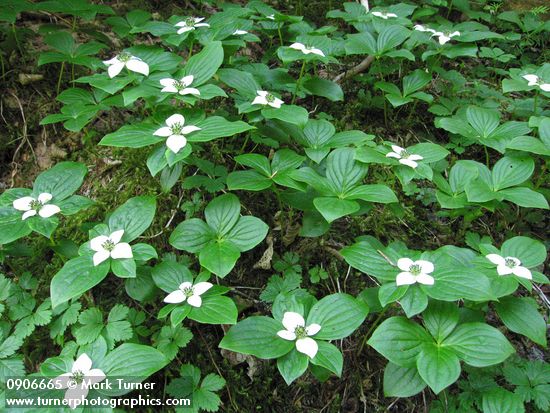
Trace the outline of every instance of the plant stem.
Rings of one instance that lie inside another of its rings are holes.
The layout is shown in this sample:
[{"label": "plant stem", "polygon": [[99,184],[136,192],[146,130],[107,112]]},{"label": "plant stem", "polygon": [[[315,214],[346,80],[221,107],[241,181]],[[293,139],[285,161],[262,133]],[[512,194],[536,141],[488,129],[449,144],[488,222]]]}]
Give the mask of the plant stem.
[{"label": "plant stem", "polygon": [[486,165],[489,169],[490,167],[490,165],[489,154],[486,146],[484,146],[485,155],[486,159]]},{"label": "plant stem", "polygon": [[539,92],[537,88],[534,99],[534,115],[537,115],[538,109],[538,100]]},{"label": "plant stem", "polygon": [[57,85],[57,95],[59,95],[63,72],[65,67],[65,62],[62,62],[62,63],[59,74]]},{"label": "plant stem", "polygon": [[282,45],[283,47],[283,41],[281,29],[281,22],[278,22],[278,34],[281,47]]},{"label": "plant stem", "polygon": [[300,72],[299,77],[296,83],[295,89],[291,103],[294,104],[296,100],[297,95],[299,86],[303,75],[305,70],[306,60],[303,60],[302,66]]},{"label": "plant stem", "polygon": [[365,335],[359,349],[359,353],[361,352],[371,334],[378,325],[380,321],[385,314],[389,308],[391,306],[386,306],[379,314]]}]

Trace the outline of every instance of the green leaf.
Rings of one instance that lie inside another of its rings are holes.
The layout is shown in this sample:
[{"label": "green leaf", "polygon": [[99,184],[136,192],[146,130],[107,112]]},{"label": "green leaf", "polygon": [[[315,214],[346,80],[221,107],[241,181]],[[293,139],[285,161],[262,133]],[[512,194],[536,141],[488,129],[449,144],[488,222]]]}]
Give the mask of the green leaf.
[{"label": "green leaf", "polygon": [[211,116],[197,123],[196,126],[201,128],[201,130],[194,133],[187,137],[189,142],[203,142],[210,141],[217,138],[233,136],[249,130],[254,129],[254,127],[242,121],[231,122],[220,116]]},{"label": "green leaf", "polygon": [[391,317],[379,325],[367,343],[394,364],[404,367],[411,367],[415,366],[417,357],[427,344],[433,343],[433,340],[427,332],[419,325],[403,317]]},{"label": "green leaf", "polygon": [[343,357],[341,353],[336,346],[327,342],[323,341],[317,341],[318,347],[318,351],[315,357],[309,361],[313,364],[323,367],[337,375],[339,377],[341,377],[343,365]]},{"label": "green leaf", "polygon": [[394,192],[390,188],[385,185],[377,184],[371,184],[369,185],[362,185],[353,189],[346,193],[346,198],[351,199],[360,199],[367,202],[388,203],[399,202]]},{"label": "green leaf", "polygon": [[[169,361],[160,351],[151,347],[144,345],[129,343],[124,343],[106,355],[99,367],[104,371],[107,376],[115,376],[126,379],[134,383],[142,381],[156,372],[162,369]],[[129,392],[129,390],[117,390],[113,389],[112,391],[102,391],[102,393],[112,395],[121,395]]]},{"label": "green leaf", "polygon": [[288,105],[284,104],[279,108],[262,108],[262,115],[267,119],[276,119],[293,124],[299,126],[303,127],[308,121],[308,114],[307,110],[299,106],[293,105]]},{"label": "green leaf", "polygon": [[123,242],[131,242],[139,236],[150,226],[155,215],[156,207],[156,198],[153,196],[139,196],[130,199],[114,211],[108,219],[109,228],[111,232],[124,229],[124,233],[122,239]]},{"label": "green leaf", "polygon": [[211,272],[223,278],[232,270],[240,256],[240,250],[230,241],[215,241],[208,244],[200,250],[199,258],[200,264]]},{"label": "green leaf", "polygon": [[316,208],[326,220],[326,221],[330,223],[337,219],[342,217],[359,211],[360,206],[357,202],[350,200],[341,199],[333,197],[322,197],[320,198],[315,198],[313,202]]},{"label": "green leaf", "polygon": [[287,385],[289,385],[306,371],[309,363],[308,356],[299,352],[294,348],[288,353],[281,357],[277,359],[277,367],[281,375],[284,379]]},{"label": "green leaf", "polygon": [[452,349],[463,361],[472,366],[477,367],[484,367],[500,363],[516,351],[502,333],[495,328],[483,323],[473,322],[475,323],[466,323],[458,326],[449,337],[444,340],[444,345]]},{"label": "green leaf", "polygon": [[504,199],[522,207],[528,208],[532,208],[549,209],[549,204],[544,195],[540,193],[525,187],[515,187],[501,190],[497,193]]},{"label": "green leaf", "polygon": [[326,340],[332,340],[345,338],[351,334],[362,324],[368,313],[368,308],[366,304],[347,294],[341,293],[336,293],[325,297],[316,303],[310,310],[307,319],[307,325],[314,323],[321,325],[321,330],[315,335],[315,339]]},{"label": "green leaf", "polygon": [[461,368],[459,358],[455,355],[451,349],[439,346],[435,344],[425,346],[418,356],[417,363],[418,372],[422,378],[436,394],[456,381],[460,375]]},{"label": "green leaf", "polygon": [[505,156],[498,161],[494,166],[492,172],[493,189],[496,191],[523,183],[525,181],[531,176],[534,170],[534,162],[532,158],[528,157],[517,157]]},{"label": "green leaf", "polygon": [[215,238],[216,234],[205,222],[197,218],[193,218],[180,223],[176,228],[175,228],[170,237],[169,241],[171,245],[178,249],[194,253],[201,251],[209,242]]},{"label": "green leaf", "polygon": [[529,338],[536,343],[542,346],[547,347],[547,341],[546,336],[547,330],[546,321],[538,311],[536,301],[528,297],[502,297],[499,302],[495,303],[495,310],[505,325],[512,331],[523,335]]},{"label": "green leaf", "polygon": [[206,221],[211,228],[215,230],[218,236],[222,236],[228,233],[235,225],[239,219],[241,206],[238,197],[232,194],[226,194],[216,198],[209,203],[205,209],[204,213]]},{"label": "green leaf", "polygon": [[461,299],[466,299],[479,302],[483,301],[487,301],[495,298],[491,288],[491,282],[482,272],[468,267],[464,267],[456,266],[452,267],[448,266],[435,271],[435,283],[431,286],[421,286],[422,290],[426,292],[429,296],[438,300],[449,301],[455,301]]},{"label": "green leaf", "polygon": [[311,77],[304,81],[302,85],[308,92],[314,95],[324,97],[332,101],[340,101],[344,100],[344,95],[340,85],[330,80],[324,79],[317,77]]},{"label": "green leaf", "polygon": [[193,75],[194,77],[191,87],[196,87],[201,85],[211,78],[217,71],[223,62],[224,56],[224,51],[221,42],[217,41],[210,41],[201,51],[190,58],[185,65],[184,75]]},{"label": "green leaf", "polygon": [[383,28],[380,32],[378,36],[377,43],[377,54],[378,56],[382,55],[386,52],[395,49],[409,37],[411,33],[408,29],[400,25],[391,25]]},{"label": "green leaf", "polygon": [[537,266],[543,263],[546,259],[546,248],[542,242],[523,236],[516,236],[506,241],[502,244],[501,251],[503,256],[511,256],[520,259],[521,265],[529,268]]},{"label": "green leaf", "polygon": [[159,127],[156,125],[141,123],[143,124],[129,125],[123,126],[116,131],[104,136],[99,143],[99,145],[118,147],[122,147],[139,148],[155,144],[166,140],[166,138],[153,135],[153,134]]},{"label": "green leaf", "polygon": [[203,301],[200,307],[192,309],[188,316],[191,319],[201,323],[212,324],[235,324],[237,319],[237,308],[234,302],[228,297],[217,295],[219,296],[203,297]]},{"label": "green leaf", "polygon": [[242,216],[229,232],[226,236],[226,240],[235,246],[242,252],[250,250],[260,243],[267,235],[269,228],[263,221],[258,218],[251,216]]},{"label": "green leaf", "polygon": [[241,321],[234,326],[230,328],[220,343],[218,347],[241,353],[253,355],[259,358],[266,359],[278,358],[288,353],[294,348],[295,343],[292,341],[285,340],[277,336],[277,332],[283,329],[282,323],[269,317],[261,316],[252,316]]},{"label": "green leaf", "polygon": [[52,278],[50,289],[51,293],[52,305],[54,308],[60,304],[79,296],[101,282],[107,276],[109,269],[109,261],[105,261],[97,266],[93,265],[92,256],[82,256],[68,261],[56,275]]},{"label": "green leaf", "polygon": [[443,341],[455,328],[459,320],[459,313],[458,308],[454,303],[450,303],[432,300],[427,309],[423,314],[424,324],[426,328],[431,334],[434,339],[439,343]]},{"label": "green leaf", "polygon": [[499,387],[483,393],[482,400],[483,413],[524,413],[525,410],[523,402],[520,396]]},{"label": "green leaf", "polygon": [[390,362],[389,362],[384,370],[383,387],[385,397],[410,397],[415,395],[422,391],[426,386],[426,384],[420,376],[416,367],[402,367]]},{"label": "green leaf", "polygon": [[268,188],[272,186],[272,180],[269,178],[255,171],[248,170],[246,171],[238,171],[230,173],[227,177],[227,186],[229,190],[236,190],[261,191]]},{"label": "green leaf", "polygon": [[37,196],[41,193],[45,192],[53,195],[52,203],[66,198],[73,194],[82,184],[84,178],[87,173],[87,169],[84,164],[76,162],[60,162],[50,169],[38,175],[34,183],[33,190],[33,196]]},{"label": "green leaf", "polygon": [[152,269],[152,277],[156,285],[166,293],[170,293],[178,289],[179,285],[185,282],[193,282],[193,276],[190,270],[185,265],[172,261],[163,261]]},{"label": "green leaf", "polygon": [[366,274],[372,275],[381,280],[390,281],[395,281],[396,274],[399,270],[388,262],[381,252],[365,241],[361,241],[347,247],[343,248],[340,252],[348,264]]}]

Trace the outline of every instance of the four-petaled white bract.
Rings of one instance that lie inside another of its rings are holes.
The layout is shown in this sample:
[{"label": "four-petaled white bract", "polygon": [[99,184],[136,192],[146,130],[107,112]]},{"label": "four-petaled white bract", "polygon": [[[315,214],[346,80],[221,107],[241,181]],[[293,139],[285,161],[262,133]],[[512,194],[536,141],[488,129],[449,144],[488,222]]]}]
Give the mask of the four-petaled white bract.
[{"label": "four-petaled white bract", "polygon": [[187,138],[184,136],[195,131],[201,130],[201,128],[193,125],[185,126],[185,120],[183,116],[179,114],[175,114],[168,118],[165,122],[167,126],[160,128],[154,132],[155,136],[167,137],[166,145],[172,152],[177,153],[187,144]]},{"label": "four-petaled white bract", "polygon": [[252,104],[255,104],[268,105],[275,108],[280,108],[283,103],[284,105],[284,101],[276,97],[270,93],[266,91],[257,90],[257,95],[255,98],[252,102]]},{"label": "four-petaled white bract", "polygon": [[160,80],[160,84],[165,87],[160,92],[178,93],[181,95],[191,94],[196,95],[200,95],[200,91],[198,89],[189,87],[192,83],[194,79],[194,75],[188,75],[178,80],[170,78],[164,78]]},{"label": "four-petaled white bract", "polygon": [[177,30],[177,34],[181,34],[190,31],[194,30],[198,27],[209,27],[211,26],[207,23],[200,23],[205,19],[203,18],[198,18],[190,17],[185,20],[177,23],[176,22],[175,26],[180,28]]},{"label": "four-petaled white bract", "polygon": [[391,145],[392,151],[386,154],[386,157],[389,157],[398,159],[399,163],[406,165],[412,168],[415,168],[419,165],[416,161],[424,159],[419,155],[410,153],[405,149],[399,146],[395,145]]},{"label": "four-petaled white bract", "polygon": [[101,382],[107,377],[101,369],[92,369],[93,362],[87,354],[83,352],[73,364],[70,372],[62,374],[53,380],[53,384],[56,389],[67,389],[64,398],[71,409],[74,409],[87,397],[90,387],[95,384]]},{"label": "four-petaled white bract", "polygon": [[497,273],[502,276],[512,274],[517,276],[523,278],[531,280],[532,276],[531,272],[528,268],[521,266],[521,262],[518,258],[514,257],[503,257],[497,254],[489,254],[485,256],[488,260],[497,265]]},{"label": "four-petaled white bract", "polygon": [[116,230],[108,236],[103,235],[93,238],[90,242],[90,246],[93,251],[96,251],[93,257],[93,262],[95,266],[110,258],[116,259],[129,258],[133,257],[131,246],[128,243],[120,242],[124,233],[124,230]]},{"label": "four-petaled white bract", "polygon": [[180,303],[187,301],[191,306],[196,307],[200,307],[202,304],[202,299],[200,296],[210,289],[214,285],[208,282],[200,282],[194,285],[190,282],[184,282],[178,286],[178,290],[173,291],[165,297],[164,302],[169,303],[175,304]]},{"label": "four-petaled white bract", "polygon": [[325,57],[325,55],[321,49],[316,48],[312,46],[305,46],[304,44],[297,42],[293,43],[289,47],[293,49],[298,50],[307,55],[308,54],[315,54],[320,56]]},{"label": "four-petaled white bract", "polygon": [[399,17],[394,13],[388,12],[383,12],[373,11],[372,14],[373,15],[377,17],[379,17],[386,20],[389,18],[395,18]]},{"label": "four-petaled white bract", "polygon": [[233,35],[243,35],[248,34],[248,31],[244,30],[243,30],[238,29],[233,32]]},{"label": "four-petaled white bract", "polygon": [[546,92],[550,92],[550,84],[548,83],[544,83],[544,81],[538,76],[534,74],[527,74],[522,76],[524,79],[528,81],[528,86],[537,86],[542,90]]},{"label": "four-petaled white bract", "polygon": [[443,32],[437,31],[431,35],[434,36],[438,37],[439,45],[443,45],[450,41],[453,37],[460,36],[460,32],[459,31],[449,32]]},{"label": "four-petaled white bract", "polygon": [[428,275],[434,271],[434,265],[431,261],[421,260],[414,261],[409,258],[400,258],[397,263],[398,268],[403,271],[396,276],[396,286],[409,285],[417,283],[428,285],[434,285],[434,276]]},{"label": "four-petaled white bract", "polygon": [[269,15],[266,15],[265,17],[270,20],[275,20],[275,15],[273,14]]},{"label": "four-petaled white bract", "polygon": [[117,76],[122,70],[125,66],[129,70],[135,72],[148,76],[149,72],[149,66],[143,60],[128,53],[122,53],[109,60],[103,61],[104,64],[108,66],[108,73],[110,78]]},{"label": "four-petaled white bract", "polygon": [[285,312],[283,318],[282,323],[286,330],[282,330],[278,331],[277,335],[286,340],[292,341],[296,340],[296,350],[312,358],[314,358],[318,350],[318,345],[316,341],[310,337],[315,335],[320,331],[321,327],[319,324],[313,324],[306,326],[303,316],[295,312]]},{"label": "four-petaled white bract", "polygon": [[14,200],[12,204],[14,209],[25,212],[22,215],[22,220],[25,220],[30,217],[37,215],[43,218],[48,218],[60,212],[60,208],[53,204],[47,204],[54,197],[49,193],[40,193],[37,199],[30,196],[27,196]]},{"label": "four-petaled white bract", "polygon": [[439,44],[443,45],[450,41],[453,37],[460,36],[460,32],[456,31],[450,32],[452,31],[438,31],[419,24],[418,24],[413,27],[416,31],[424,32],[428,32],[432,33],[431,37],[438,37]]}]

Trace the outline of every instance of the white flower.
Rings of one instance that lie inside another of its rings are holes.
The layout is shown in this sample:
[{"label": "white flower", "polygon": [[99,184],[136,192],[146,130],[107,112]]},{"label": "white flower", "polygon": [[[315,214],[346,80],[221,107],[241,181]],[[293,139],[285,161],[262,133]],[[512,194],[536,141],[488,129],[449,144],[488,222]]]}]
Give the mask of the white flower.
[{"label": "white flower", "polygon": [[196,95],[200,95],[200,91],[198,89],[189,87],[192,83],[194,79],[194,75],[188,75],[178,80],[170,78],[164,78],[160,80],[160,84],[165,87],[160,91],[163,92],[178,93],[181,95],[191,94]]},{"label": "white flower", "polygon": [[432,33],[432,37],[437,35],[440,46],[441,45],[443,45],[450,41],[452,37],[460,36],[460,32],[459,31],[449,32],[440,32],[436,31]]},{"label": "white flower", "polygon": [[275,18],[274,14],[270,14],[272,15],[266,15],[265,17],[270,20],[275,20]]},{"label": "white flower", "polygon": [[194,30],[198,27],[210,27],[210,25],[206,23],[200,23],[205,19],[203,18],[198,18],[190,17],[185,20],[177,23],[175,25],[176,27],[180,27],[181,28],[177,30],[177,34],[181,34],[190,31]]},{"label": "white flower", "polygon": [[257,96],[255,98],[252,102],[252,104],[255,104],[268,105],[275,108],[280,108],[283,103],[284,105],[284,101],[281,100],[276,97],[270,93],[266,91],[262,91],[258,90],[257,92]]},{"label": "white flower", "polygon": [[434,266],[431,262],[423,260],[412,261],[410,258],[400,258],[397,263],[398,268],[403,271],[398,274],[396,278],[396,286],[409,285],[416,283],[427,285],[434,285],[434,276],[428,275],[434,271]]},{"label": "white flower", "polygon": [[379,12],[375,11],[371,14],[377,17],[379,17],[383,19],[393,18],[397,18],[398,17],[396,14],[392,13],[384,12]]},{"label": "white flower", "polygon": [[300,352],[312,358],[314,358],[318,350],[318,345],[316,341],[309,337],[315,335],[320,331],[321,327],[319,324],[312,324],[306,327],[304,318],[299,314],[295,312],[285,312],[283,318],[282,323],[286,330],[282,330],[278,331],[277,335],[286,340],[292,341],[296,340],[296,349]]},{"label": "white flower", "polygon": [[534,74],[527,74],[522,76],[524,79],[528,81],[528,86],[539,86],[540,89],[546,92],[550,92],[550,84],[546,83],[544,83],[540,77]]},{"label": "white flower", "polygon": [[177,153],[188,143],[185,135],[202,129],[194,125],[184,126],[185,120],[183,116],[179,114],[175,114],[167,118],[165,122],[167,126],[159,128],[154,134],[156,136],[167,137],[166,144],[167,146],[172,152]]},{"label": "white flower", "polygon": [[419,155],[409,153],[406,149],[403,148],[396,145],[391,145],[392,151],[386,154],[386,157],[390,157],[398,159],[400,163],[409,166],[414,169],[419,165],[416,161],[424,159]]},{"label": "white flower", "polygon": [[512,257],[503,257],[497,254],[489,254],[485,256],[488,260],[497,265],[497,271],[498,275],[507,275],[512,274],[517,276],[523,278],[531,280],[532,276],[531,272],[528,268],[521,266],[521,262],[518,258]]},{"label": "white flower", "polygon": [[94,266],[98,265],[111,257],[114,259],[129,258],[133,257],[131,246],[128,243],[120,242],[125,230],[116,230],[108,236],[103,235],[93,238],[90,242],[90,246],[93,251],[96,251],[93,257]]},{"label": "white flower", "polygon": [[243,35],[248,34],[248,31],[244,30],[243,30],[238,29],[233,32],[233,35]]},{"label": "white flower", "polygon": [[37,214],[43,218],[48,218],[60,212],[60,208],[53,204],[47,204],[52,199],[52,195],[48,193],[40,193],[37,199],[30,196],[20,198],[13,201],[13,206],[16,210],[23,211],[22,220],[26,219]]},{"label": "white flower", "polygon": [[319,49],[312,46],[305,46],[305,45],[301,43],[296,42],[292,44],[289,47],[293,49],[298,50],[307,55],[311,53],[316,54],[320,56],[325,57],[325,55],[322,50]]},{"label": "white flower", "polygon": [[146,76],[149,74],[149,65],[139,58],[131,55],[131,54],[124,52],[120,54],[109,60],[103,61],[104,64],[108,66],[108,73],[110,78],[117,76],[122,70],[125,66],[128,70],[142,74]]},{"label": "white flower", "polygon": [[196,307],[200,307],[202,304],[202,299],[200,296],[210,289],[213,285],[208,282],[200,282],[194,285],[190,282],[184,282],[178,286],[178,290],[173,291],[165,297],[164,302],[169,303],[175,304],[180,303],[187,301],[191,306]]},{"label": "white flower", "polygon": [[425,26],[418,24],[413,27],[415,31],[426,32],[436,33],[436,31]]},{"label": "white flower", "polygon": [[53,384],[56,389],[67,389],[64,397],[71,409],[75,409],[87,397],[90,387],[95,384],[103,381],[106,377],[105,373],[99,369],[92,369],[92,361],[87,354],[83,353],[78,358],[73,364],[70,372],[62,374],[53,380]]}]

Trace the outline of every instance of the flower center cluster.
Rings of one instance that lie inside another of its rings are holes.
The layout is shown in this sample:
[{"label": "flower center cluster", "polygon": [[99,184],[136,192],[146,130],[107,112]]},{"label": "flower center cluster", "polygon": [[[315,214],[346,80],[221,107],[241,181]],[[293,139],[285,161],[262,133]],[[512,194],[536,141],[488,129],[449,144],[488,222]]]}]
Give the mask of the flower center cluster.
[{"label": "flower center cluster", "polygon": [[121,62],[126,62],[130,60],[132,56],[128,53],[124,52],[118,55],[118,60]]},{"label": "flower center cluster", "polygon": [[174,87],[179,90],[183,89],[187,86],[184,83],[178,80],[174,81]]},{"label": "flower center cluster", "polygon": [[180,134],[185,124],[177,123],[171,126],[171,130],[173,134]]},{"label": "flower center cluster", "polygon": [[189,288],[185,288],[182,290],[186,297],[188,298],[194,295],[194,291],[193,287],[187,287]]},{"label": "flower center cluster", "polygon": [[115,247],[115,243],[114,243],[110,240],[106,240],[102,245],[103,248],[107,251],[111,252]]},{"label": "flower center cluster", "polygon": [[511,259],[507,258],[509,259],[505,259],[505,265],[510,268],[512,268],[516,267],[516,263],[515,260]]},{"label": "flower center cluster", "polygon": [[301,339],[307,337],[307,335],[306,328],[303,326],[297,326],[294,332],[297,338],[297,339]]},{"label": "flower center cluster", "polygon": [[420,265],[414,264],[416,265],[411,265],[409,269],[409,272],[414,275],[419,275],[422,271],[422,269]]},{"label": "flower center cluster", "polygon": [[190,27],[194,27],[195,23],[195,22],[194,18],[190,17],[191,18],[187,18],[185,21],[186,26]]},{"label": "flower center cluster", "polygon": [[275,101],[275,96],[270,93],[268,93],[265,97],[265,100],[266,98],[267,102],[271,102],[270,103]]},{"label": "flower center cluster", "polygon": [[36,200],[32,200],[29,205],[31,209],[36,211],[40,210],[43,205],[40,201]]},{"label": "flower center cluster", "polygon": [[77,371],[73,373],[73,377],[74,381],[78,384],[82,383],[83,380],[85,376],[81,371]]},{"label": "flower center cluster", "polygon": [[405,159],[410,157],[411,156],[411,152],[410,154],[406,149],[404,149],[400,152],[400,156]]}]

